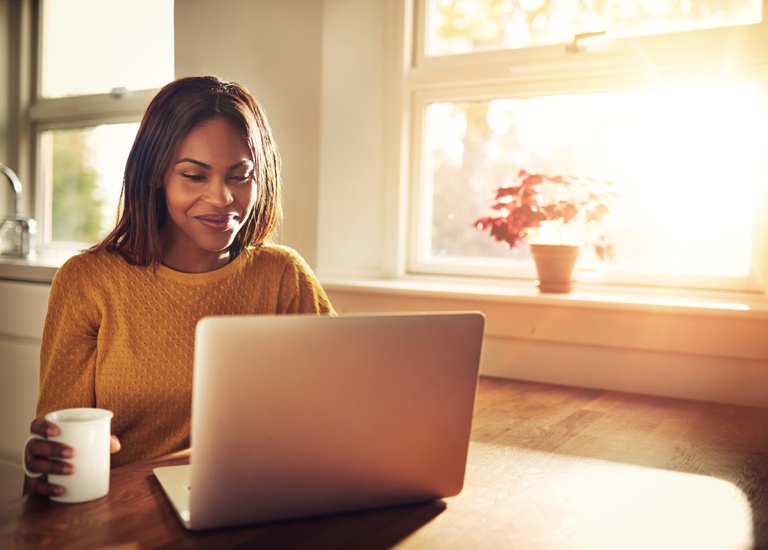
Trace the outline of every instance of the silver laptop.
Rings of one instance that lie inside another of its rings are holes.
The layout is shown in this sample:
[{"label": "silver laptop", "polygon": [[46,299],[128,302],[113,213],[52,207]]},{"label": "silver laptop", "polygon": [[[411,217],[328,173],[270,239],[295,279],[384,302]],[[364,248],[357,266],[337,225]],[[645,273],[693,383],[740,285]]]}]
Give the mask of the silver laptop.
[{"label": "silver laptop", "polygon": [[196,332],[190,465],[155,468],[154,472],[185,527],[196,530],[259,523],[434,500],[459,494],[463,485],[485,320],[480,312],[320,316],[311,315],[207,317],[198,323]]}]

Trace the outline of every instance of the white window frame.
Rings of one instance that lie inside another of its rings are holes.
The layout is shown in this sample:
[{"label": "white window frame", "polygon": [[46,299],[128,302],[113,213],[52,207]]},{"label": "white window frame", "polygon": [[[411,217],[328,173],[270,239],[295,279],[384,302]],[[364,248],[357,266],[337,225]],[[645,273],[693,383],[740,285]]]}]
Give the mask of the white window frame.
[{"label": "white window frame", "polygon": [[80,128],[104,124],[139,123],[149,103],[160,89],[132,90],[116,89],[109,93],[53,98],[45,98],[42,94],[42,59],[43,21],[41,0],[31,0],[31,15],[30,22],[33,27],[31,38],[31,81],[28,113],[29,143],[26,151],[31,165],[32,186],[35,192],[34,214],[37,224],[36,247],[39,251],[70,251],[74,248],[81,248],[84,243],[71,243],[52,240],[51,214],[52,190],[45,182],[50,182],[49,172],[50,166],[44,160],[44,144],[41,137],[45,131],[66,128]]},{"label": "white window frame", "polygon": [[[409,126],[410,152],[408,176],[410,182],[406,269],[408,273],[420,275],[428,274],[536,279],[532,262],[519,262],[484,260],[476,262],[424,261],[419,256],[419,239],[428,220],[428,201],[424,201],[422,151],[426,105],[438,101],[485,100],[503,97],[525,98],[538,95],[643,90],[661,84],[672,87],[728,83],[732,84],[758,82],[764,129],[768,127],[768,1],[764,1],[763,20],[760,24],[614,40],[608,49],[590,51],[590,42],[584,42],[586,52],[568,53],[563,45],[438,57],[427,57],[424,36],[427,0],[405,2],[406,11],[413,8],[412,17],[406,15],[405,48],[410,62],[404,84]],[[768,223],[762,213],[768,210],[768,160],[762,159],[763,183],[753,207],[754,219],[750,274],[746,277],[724,277],[628,272],[596,269],[591,271],[579,270],[577,276],[581,283],[642,285],[653,287],[679,287],[763,293],[768,289]],[[656,69],[650,76],[644,69],[649,63]]]},{"label": "white window frame", "polygon": [[71,249],[83,244],[52,240],[51,208],[52,204],[52,190],[50,186],[50,164],[46,162],[45,147],[42,136],[45,131],[67,128],[79,128],[104,124],[135,123],[139,122],[151,99],[158,90],[143,90],[128,93],[120,97],[103,94],[51,99],[38,99],[29,109],[33,141],[31,151],[32,158],[36,159],[34,175],[36,194],[35,215],[38,231],[35,244],[39,250]]}]

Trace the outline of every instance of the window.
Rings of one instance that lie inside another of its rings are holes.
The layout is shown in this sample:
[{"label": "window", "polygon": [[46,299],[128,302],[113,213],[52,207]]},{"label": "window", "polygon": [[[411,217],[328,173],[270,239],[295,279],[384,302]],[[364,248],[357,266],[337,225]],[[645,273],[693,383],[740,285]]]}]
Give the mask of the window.
[{"label": "window", "polygon": [[577,266],[580,281],[735,290],[764,291],[768,230],[759,214],[768,208],[768,176],[765,163],[768,92],[768,26],[764,20],[765,7],[760,0],[681,0],[602,2],[575,0],[555,2],[488,0],[420,0],[416,2],[414,55],[409,80],[413,147],[411,165],[413,211],[408,265],[411,272],[535,278],[535,272],[526,248],[511,252],[472,227],[475,219],[488,214],[494,188],[511,183],[519,169],[616,181],[618,196],[607,228],[616,256],[606,263],[586,249]]},{"label": "window", "polygon": [[37,63],[38,85],[30,112],[35,142],[34,151],[37,161],[37,244],[39,248],[92,244],[104,237],[115,224],[125,162],[146,106],[159,87],[173,79],[173,0],[41,0],[37,10],[39,42]]}]

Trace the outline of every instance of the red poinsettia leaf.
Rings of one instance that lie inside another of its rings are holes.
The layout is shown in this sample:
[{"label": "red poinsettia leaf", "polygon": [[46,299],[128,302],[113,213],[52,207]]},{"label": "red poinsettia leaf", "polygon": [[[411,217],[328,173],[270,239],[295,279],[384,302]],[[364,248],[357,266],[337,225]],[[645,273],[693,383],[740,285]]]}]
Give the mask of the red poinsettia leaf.
[{"label": "red poinsettia leaf", "polygon": [[537,174],[529,174],[525,176],[521,182],[521,186],[529,187],[540,184],[544,181],[543,177]]},{"label": "red poinsettia leaf", "polygon": [[563,217],[562,213],[558,204],[549,204],[541,206],[540,210],[542,214],[546,220],[552,220],[559,219]]},{"label": "red poinsettia leaf", "polygon": [[495,196],[496,200],[507,197],[515,197],[519,196],[522,188],[521,186],[507,186],[505,187],[501,187],[496,190],[496,194]]},{"label": "red poinsettia leaf", "polygon": [[605,261],[614,257],[613,246],[612,244],[595,244],[594,248],[597,254],[601,261]]},{"label": "red poinsettia leaf", "polygon": [[490,218],[488,217],[481,217],[474,222],[473,227],[478,230],[485,230],[487,227],[489,223]]},{"label": "red poinsettia leaf", "polygon": [[578,215],[578,210],[577,206],[572,203],[566,203],[561,206],[560,211],[562,216],[565,223],[567,223],[571,220]]},{"label": "red poinsettia leaf", "polygon": [[601,222],[609,214],[609,210],[607,205],[601,203],[593,206],[592,210],[588,211],[586,218],[588,222]]}]

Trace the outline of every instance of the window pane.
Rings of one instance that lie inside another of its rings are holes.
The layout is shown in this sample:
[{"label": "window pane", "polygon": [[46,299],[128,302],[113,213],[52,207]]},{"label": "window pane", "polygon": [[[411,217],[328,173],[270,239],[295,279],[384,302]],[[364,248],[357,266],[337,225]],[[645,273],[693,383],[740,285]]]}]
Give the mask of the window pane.
[{"label": "window pane", "polygon": [[104,237],[115,225],[125,163],[138,128],[138,123],[104,125],[85,128],[61,129],[48,131],[43,134],[44,150],[47,150],[52,204],[51,217],[51,239],[55,241],[94,243]]},{"label": "window pane", "polygon": [[[766,148],[759,125],[758,85],[729,86],[626,93],[550,96],[536,98],[430,104],[427,110],[424,196],[426,225],[422,228],[420,261],[474,261],[478,258],[525,259],[527,251],[512,252],[472,226],[477,218],[488,214],[495,187],[511,184],[520,168],[546,174],[596,178],[615,181],[620,195],[609,222],[608,236],[615,244],[615,256],[608,268],[642,272],[746,276],[750,266],[753,200],[756,183],[763,180],[759,161]],[[581,265],[599,262],[593,250],[581,256]]]},{"label": "window pane", "polygon": [[129,90],[149,89],[159,87],[173,79],[173,0],[44,0],[43,7],[42,97],[56,97],[108,93],[114,88],[123,87]]},{"label": "window pane", "polygon": [[448,55],[487,50],[515,48],[570,43],[577,33],[605,31],[614,36],[636,36],[747,24],[761,22],[763,0],[610,0],[599,2],[588,0],[429,0],[427,55]]}]

